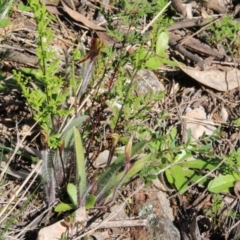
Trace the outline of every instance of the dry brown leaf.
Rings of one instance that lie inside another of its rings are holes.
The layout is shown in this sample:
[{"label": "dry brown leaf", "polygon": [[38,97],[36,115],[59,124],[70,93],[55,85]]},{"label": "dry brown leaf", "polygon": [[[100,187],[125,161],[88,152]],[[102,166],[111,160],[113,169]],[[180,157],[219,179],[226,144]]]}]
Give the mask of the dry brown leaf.
[{"label": "dry brown leaf", "polygon": [[95,24],[89,20],[84,16],[81,14],[77,12],[76,12],[67,6],[64,2],[64,1],[61,0],[61,2],[63,6],[63,10],[71,17],[75,20],[79,22],[81,22],[87,27],[93,30],[103,31],[107,31],[104,28]]},{"label": "dry brown leaf", "polygon": [[185,127],[187,127],[183,129],[183,142],[186,142],[187,140],[187,134],[188,136],[187,130],[191,130],[192,137],[191,140],[194,141],[198,140],[204,133],[207,135],[211,135],[214,131],[216,129],[212,120],[207,118],[207,115],[203,107],[201,106],[195,109],[190,109],[192,108],[187,109],[187,112],[185,116],[184,115]]},{"label": "dry brown leaf", "polygon": [[240,79],[240,72],[238,69],[234,69],[227,71],[222,71],[217,69],[211,70],[207,70],[201,71],[194,68],[188,67],[179,66],[181,70],[194,79],[199,82],[207,86],[217,90],[220,91],[227,91],[239,87],[240,83],[240,80],[238,80],[238,76]]}]

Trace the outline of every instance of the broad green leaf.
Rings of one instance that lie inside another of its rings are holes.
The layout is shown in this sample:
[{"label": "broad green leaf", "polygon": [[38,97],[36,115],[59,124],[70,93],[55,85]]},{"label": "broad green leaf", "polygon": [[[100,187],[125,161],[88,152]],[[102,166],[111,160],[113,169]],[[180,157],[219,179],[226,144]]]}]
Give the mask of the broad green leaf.
[{"label": "broad green leaf", "polygon": [[178,165],[175,165],[171,167],[170,170],[172,174],[172,176],[174,179],[174,184],[177,189],[180,193],[180,194],[184,193],[187,189],[188,187],[187,182],[188,184],[188,181],[182,168]]},{"label": "broad green leaf", "polygon": [[90,209],[90,208],[94,207],[96,200],[96,196],[92,194],[89,194],[86,199],[85,207],[86,209]]},{"label": "broad green leaf", "polygon": [[187,167],[195,169],[206,169],[211,170],[215,168],[216,166],[206,161],[198,159],[195,159],[197,160],[183,162],[179,164],[183,167]]},{"label": "broad green leaf", "polygon": [[77,198],[77,188],[74,184],[70,183],[68,183],[67,187],[67,191],[71,201],[74,206],[77,207],[78,203]]},{"label": "broad green leaf", "polygon": [[55,212],[62,212],[67,211],[73,209],[74,209],[74,205],[71,204],[61,203],[57,205],[54,209]]},{"label": "broad green leaf", "polygon": [[[207,183],[208,181],[208,179],[207,178],[202,176],[202,175],[195,174],[192,178],[189,179],[189,181],[193,182],[197,182],[198,184],[202,184],[203,185]],[[201,179],[200,181],[198,180]]]},{"label": "broad green leaf", "polygon": [[227,174],[229,175],[222,175],[215,178],[209,182],[208,186],[208,190],[211,192],[215,193],[219,193],[224,191],[228,191],[229,189],[230,188],[234,186],[234,183],[239,179],[236,179],[233,175]]},{"label": "broad green leaf", "polygon": [[79,188],[80,196],[84,196],[83,195],[85,191],[87,182],[86,177],[85,159],[84,156],[84,149],[82,143],[81,137],[79,131],[76,127],[73,128],[74,132],[74,137],[75,153],[76,157],[77,173],[77,182],[79,182]]},{"label": "broad green leaf", "polygon": [[[207,178],[202,175],[197,174],[194,170],[189,169],[185,171],[185,175],[188,179],[190,182],[197,182],[200,184],[205,184],[207,182]],[[198,180],[200,179],[203,179],[201,180],[200,181],[199,183]]]},{"label": "broad green leaf", "polygon": [[169,37],[166,31],[163,31],[159,33],[158,38],[156,44],[156,54],[160,56],[165,53],[165,52],[168,47]]},{"label": "broad green leaf", "polygon": [[168,169],[166,169],[165,174],[167,179],[170,184],[173,184],[174,183],[174,179],[170,170]]}]

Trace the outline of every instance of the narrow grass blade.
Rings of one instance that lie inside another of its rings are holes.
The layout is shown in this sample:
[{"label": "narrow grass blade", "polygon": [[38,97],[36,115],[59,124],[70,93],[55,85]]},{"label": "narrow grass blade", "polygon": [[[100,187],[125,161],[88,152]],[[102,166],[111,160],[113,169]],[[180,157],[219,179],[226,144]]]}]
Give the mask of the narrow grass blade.
[{"label": "narrow grass blade", "polygon": [[81,137],[79,131],[76,127],[73,128],[74,134],[74,138],[75,150],[76,158],[77,172],[76,170],[77,176],[77,183],[79,183],[79,187],[80,197],[83,196],[84,193],[86,188],[86,171],[85,166],[84,149],[82,143]]},{"label": "narrow grass blade", "polygon": [[124,184],[126,183],[135,175],[148,163],[151,158],[152,154],[149,154],[147,155],[135,162],[122,181],[121,180],[123,177],[125,173],[125,171],[121,172],[110,181],[107,183],[104,189],[103,197],[107,197],[110,193],[111,190],[121,181],[121,182],[118,187],[119,188]]},{"label": "narrow grass blade", "polygon": [[[98,182],[98,188],[97,186],[98,192],[97,199],[99,199],[107,195],[108,195],[108,193],[121,178],[117,179],[116,180],[116,175],[118,174],[120,170],[125,164],[126,159],[125,154],[121,154],[105,171],[100,177],[97,182]],[[141,151],[144,146],[145,146],[146,142],[147,141],[141,141],[133,146],[131,154],[131,158],[132,157]]]}]

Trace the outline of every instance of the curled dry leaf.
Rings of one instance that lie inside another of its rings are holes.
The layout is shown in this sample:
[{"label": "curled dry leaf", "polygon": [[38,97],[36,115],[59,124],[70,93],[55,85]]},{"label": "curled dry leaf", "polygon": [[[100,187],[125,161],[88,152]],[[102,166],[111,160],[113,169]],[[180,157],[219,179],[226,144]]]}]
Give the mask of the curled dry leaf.
[{"label": "curled dry leaf", "polygon": [[240,80],[238,80],[239,76],[240,76],[240,70],[236,69],[234,69],[227,71],[222,71],[217,69],[211,70],[207,70],[201,71],[194,68],[188,67],[179,66],[182,71],[197,81],[207,86],[217,90],[220,91],[226,91],[231,90],[237,88],[240,84]]},{"label": "curled dry leaf", "polygon": [[61,0],[61,2],[63,6],[63,10],[71,17],[76,21],[81,22],[87,27],[93,30],[104,31],[106,30],[102,27],[95,24],[86,18],[86,17],[79,13],[73,10],[67,6],[64,2],[64,1]]}]

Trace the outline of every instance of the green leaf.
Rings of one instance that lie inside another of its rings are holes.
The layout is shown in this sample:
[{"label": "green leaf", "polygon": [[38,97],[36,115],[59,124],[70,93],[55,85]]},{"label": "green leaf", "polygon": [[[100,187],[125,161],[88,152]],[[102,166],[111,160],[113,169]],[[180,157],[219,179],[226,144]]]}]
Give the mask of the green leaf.
[{"label": "green leaf", "polygon": [[86,209],[90,209],[90,208],[94,207],[94,206],[96,202],[96,196],[92,194],[89,194],[86,199],[85,207]]},{"label": "green leaf", "polygon": [[170,168],[170,169],[172,176],[174,179],[174,184],[177,189],[180,193],[181,194],[182,194],[186,191],[188,187],[187,182],[188,184],[188,181],[182,168],[178,165],[175,165]]},{"label": "green leaf", "polygon": [[123,182],[124,183],[128,182],[133,176],[142,170],[144,166],[148,163],[152,156],[152,154],[149,154],[140,159],[136,161],[127,173]]},{"label": "green leaf", "polygon": [[225,192],[229,190],[229,188],[233,187],[235,182],[238,180],[233,175],[229,174],[227,175],[222,175],[215,178],[209,182],[208,186],[208,190],[211,192],[216,193]]},{"label": "green leaf", "polygon": [[13,2],[13,0],[5,0],[0,1],[0,21],[2,24],[2,21],[6,20],[4,19],[9,11],[10,8]]},{"label": "green leaf", "polygon": [[82,143],[82,142],[79,131],[76,127],[73,128],[74,132],[74,138],[75,150],[77,169],[77,181],[79,181],[79,188],[80,196],[84,196],[83,195],[85,191],[87,182],[86,177],[85,161],[84,154],[84,149]]},{"label": "green leaf", "polygon": [[43,77],[43,74],[41,70],[37,69],[37,70],[29,68],[22,68],[21,67],[20,72],[24,74],[29,75],[37,79],[39,79]]},{"label": "green leaf", "polygon": [[62,212],[70,210],[76,208],[71,204],[61,203],[57,205],[54,209],[55,212]]},{"label": "green leaf", "polygon": [[170,170],[168,169],[166,169],[165,174],[167,179],[170,184],[173,184],[174,183],[174,179]]},{"label": "green leaf", "polygon": [[191,156],[191,155],[186,152],[186,150],[180,150],[180,153],[176,155],[175,159],[173,160],[176,162],[180,162],[184,160],[185,160]]},{"label": "green leaf", "polygon": [[215,168],[215,166],[207,161],[198,159],[197,160],[182,162],[180,165],[183,167],[187,167],[195,169],[204,169],[211,170]]},{"label": "green leaf", "polygon": [[9,26],[12,22],[8,19],[2,19],[0,23],[0,27],[5,27]]},{"label": "green leaf", "polygon": [[27,12],[31,12],[31,8],[30,7],[23,4],[18,4],[18,10],[21,11]]},{"label": "green leaf", "polygon": [[161,60],[158,56],[154,56],[150,58],[146,61],[145,66],[145,67],[149,69],[156,70],[163,64]]},{"label": "green leaf", "polygon": [[132,177],[143,169],[152,157],[152,154],[149,154],[136,161],[127,173],[123,180],[122,181],[121,180],[125,173],[125,170],[120,173],[105,185],[104,190],[104,196],[108,196],[111,190],[121,181],[121,183],[120,184],[118,187],[120,187],[125,183],[129,182]]},{"label": "green leaf", "polygon": [[71,201],[74,206],[76,207],[78,206],[77,195],[77,188],[74,184],[70,183],[68,183],[67,187],[67,191]]},{"label": "green leaf", "polygon": [[[185,175],[188,179],[189,181],[194,182],[198,182],[200,184],[205,184],[207,182],[207,178],[202,176],[202,175],[197,174],[194,170],[189,169],[185,171]],[[199,179],[203,179],[201,180],[199,182]]]},{"label": "green leaf", "polygon": [[156,44],[156,54],[160,56],[165,53],[166,50],[168,46],[169,38],[168,33],[165,31],[163,31],[159,33],[158,38]]}]

